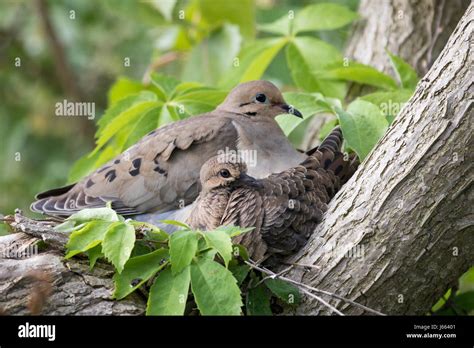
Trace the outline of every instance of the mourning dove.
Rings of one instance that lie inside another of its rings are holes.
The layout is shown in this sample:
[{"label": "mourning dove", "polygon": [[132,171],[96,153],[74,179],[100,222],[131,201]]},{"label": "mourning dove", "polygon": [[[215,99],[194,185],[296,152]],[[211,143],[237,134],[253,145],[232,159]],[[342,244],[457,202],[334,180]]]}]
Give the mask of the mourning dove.
[{"label": "mourning dove", "polygon": [[287,254],[294,252],[304,244],[327,209],[327,204],[339,189],[341,185],[347,181],[357,168],[358,162],[356,156],[344,156],[340,151],[342,140],[342,132],[338,126],[331,133],[313,153],[299,165],[263,179],[257,179],[247,174],[247,167],[245,163],[234,159],[230,160],[224,156],[215,156],[206,162],[199,173],[203,189],[192,206],[190,215],[186,222],[195,229],[210,230],[222,225],[234,225],[242,227],[256,227],[252,232],[237,237],[236,243],[240,243],[249,248],[249,253],[255,260],[259,260],[266,254],[270,255]]},{"label": "mourning dove", "polygon": [[278,114],[289,113],[302,118],[301,113],[286,103],[277,87],[266,81],[253,81],[237,85],[214,111],[164,126],[149,133],[136,144],[77,183],[38,194],[37,199],[30,207],[33,211],[55,216],[68,216],[84,208],[99,207],[104,206],[108,201],[112,202],[112,208],[122,215],[132,215],[151,212],[165,212],[192,203],[200,191],[199,172],[203,164],[210,158],[223,151],[255,154],[255,165],[249,167],[248,172],[253,176],[259,178],[284,170],[301,162],[307,156],[294,149],[274,119]]}]

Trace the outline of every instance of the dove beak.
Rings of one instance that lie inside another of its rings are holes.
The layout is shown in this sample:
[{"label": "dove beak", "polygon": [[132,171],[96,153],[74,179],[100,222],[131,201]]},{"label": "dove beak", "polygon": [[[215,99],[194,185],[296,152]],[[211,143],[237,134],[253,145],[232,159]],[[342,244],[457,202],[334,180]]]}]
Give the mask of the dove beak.
[{"label": "dove beak", "polygon": [[281,104],[280,106],[286,113],[291,114],[297,117],[302,118],[303,118],[303,116],[300,111],[297,110],[297,109],[290,105],[286,104]]},{"label": "dove beak", "polygon": [[263,188],[263,185],[256,179],[244,173],[241,173],[238,182],[241,184],[255,188],[260,189],[258,188]]}]

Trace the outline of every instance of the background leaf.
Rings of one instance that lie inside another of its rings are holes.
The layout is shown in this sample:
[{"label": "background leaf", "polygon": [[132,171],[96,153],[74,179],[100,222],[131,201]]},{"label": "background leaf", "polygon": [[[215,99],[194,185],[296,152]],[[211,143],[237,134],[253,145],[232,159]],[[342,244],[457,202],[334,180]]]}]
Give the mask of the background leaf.
[{"label": "background leaf", "polygon": [[330,30],[340,28],[354,21],[358,16],[357,14],[346,7],[338,4],[330,3],[323,3],[321,4],[316,4],[308,6],[296,14],[294,22],[293,34],[305,31]]},{"label": "background leaf", "polygon": [[390,60],[399,80],[402,88],[415,89],[416,86],[419,80],[419,78],[415,70],[407,63],[399,57],[387,51],[390,58]]}]

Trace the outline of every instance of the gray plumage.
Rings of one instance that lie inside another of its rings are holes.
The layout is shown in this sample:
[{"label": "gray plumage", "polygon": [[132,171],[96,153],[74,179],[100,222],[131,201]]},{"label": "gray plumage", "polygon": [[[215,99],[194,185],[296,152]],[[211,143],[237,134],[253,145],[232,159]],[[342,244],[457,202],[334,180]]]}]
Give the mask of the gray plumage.
[{"label": "gray plumage", "polygon": [[200,173],[201,182],[203,188],[193,206],[187,222],[191,227],[209,231],[221,225],[234,225],[244,227],[256,227],[253,231],[238,237],[235,241],[249,247],[249,252],[256,261],[266,255],[276,254],[283,255],[293,253],[304,244],[327,209],[327,204],[343,184],[347,181],[357,168],[358,162],[355,156],[345,157],[340,151],[342,140],[342,132],[338,126],[309,157],[298,165],[263,179],[257,179],[248,175],[246,164],[220,156],[213,157],[205,163]]},{"label": "gray plumage", "polygon": [[294,149],[274,119],[278,114],[289,113],[302,117],[299,112],[286,104],[279,90],[268,81],[252,81],[240,85],[233,89],[221,105],[211,112],[167,125],[150,133],[123,153],[110,161],[94,172],[75,184],[41,193],[30,207],[34,211],[56,216],[68,216],[84,208],[100,207],[109,201],[117,212],[123,215],[166,212],[177,209],[194,201],[200,191],[199,178],[199,170],[206,161],[220,151],[230,150],[239,151],[255,151],[257,155],[257,166],[249,168],[249,173],[256,177],[264,177],[274,172],[281,171],[297,164],[307,157]]}]

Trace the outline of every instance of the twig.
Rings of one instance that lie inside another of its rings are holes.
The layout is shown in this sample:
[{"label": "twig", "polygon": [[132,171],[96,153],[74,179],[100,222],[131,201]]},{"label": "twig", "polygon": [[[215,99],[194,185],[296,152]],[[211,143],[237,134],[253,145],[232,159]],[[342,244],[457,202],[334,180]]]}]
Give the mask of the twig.
[{"label": "twig", "polygon": [[311,297],[315,299],[332,310],[332,311],[341,316],[345,316],[343,313],[338,310],[333,306],[328,303],[321,298],[305,289],[303,287],[299,288],[306,294]]},{"label": "twig", "polygon": [[[355,306],[377,315],[385,316],[385,314],[356,302],[331,292],[319,289],[283,276],[278,276],[278,278],[293,284],[300,288],[304,293],[308,294],[309,292],[308,290],[316,292],[330,296],[335,298],[349,303]],[[269,270],[262,266],[259,266],[251,262],[245,261],[249,266],[264,273],[276,276],[276,274],[270,270]]]},{"label": "twig", "polygon": [[321,268],[321,267],[314,265],[309,264],[291,263],[284,262],[285,265],[288,265],[298,267],[305,268],[309,268],[317,270],[320,270]]}]

